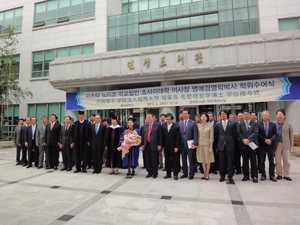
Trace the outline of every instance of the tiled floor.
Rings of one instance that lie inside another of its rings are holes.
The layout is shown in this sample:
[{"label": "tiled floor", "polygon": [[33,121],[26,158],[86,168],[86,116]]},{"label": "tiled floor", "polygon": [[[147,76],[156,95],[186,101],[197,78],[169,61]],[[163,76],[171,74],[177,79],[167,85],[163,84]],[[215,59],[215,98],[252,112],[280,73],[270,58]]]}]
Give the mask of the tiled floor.
[{"label": "tiled floor", "polygon": [[299,192],[300,188],[300,158],[292,152],[290,157],[292,182],[282,180],[275,183],[269,180],[255,184],[251,181],[241,182],[242,175],[234,176],[235,185],[218,182],[219,175],[210,175],[210,181],[204,181],[199,178],[203,175],[197,172],[194,180],[182,179],[175,181],[171,179],[162,179],[165,174],[161,169],[157,179],[150,178],[146,179],[146,171],[140,167],[136,170],[136,175],[130,179],[126,178],[126,170],[120,170],[121,174],[117,175],[109,175],[109,168],[103,169],[101,174],[93,174],[90,169],[87,174],[59,171],[31,168],[27,169],[24,167],[15,165],[15,148],[0,150],[0,224],[92,224],[160,224],[231,224],[300,224],[300,197]]}]

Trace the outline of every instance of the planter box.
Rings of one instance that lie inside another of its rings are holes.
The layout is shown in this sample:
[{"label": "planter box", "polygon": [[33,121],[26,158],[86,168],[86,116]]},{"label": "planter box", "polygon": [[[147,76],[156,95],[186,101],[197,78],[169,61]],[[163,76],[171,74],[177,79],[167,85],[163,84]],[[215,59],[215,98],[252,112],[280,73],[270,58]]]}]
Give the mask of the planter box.
[{"label": "planter box", "polygon": [[293,146],[292,149],[299,157],[300,155],[300,147],[298,146]]}]

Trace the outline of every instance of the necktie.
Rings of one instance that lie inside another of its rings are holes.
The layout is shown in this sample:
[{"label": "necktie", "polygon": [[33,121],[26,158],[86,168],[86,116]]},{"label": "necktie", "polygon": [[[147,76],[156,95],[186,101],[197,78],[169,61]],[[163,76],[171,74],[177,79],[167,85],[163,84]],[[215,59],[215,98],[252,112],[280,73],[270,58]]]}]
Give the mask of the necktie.
[{"label": "necktie", "polygon": [[80,123],[82,124],[84,122],[81,121]]},{"label": "necktie", "polygon": [[53,125],[53,123],[51,123],[50,131],[51,129],[52,131]]},{"label": "necktie", "polygon": [[45,125],[43,125],[43,128],[45,132]]},{"label": "necktie", "polygon": [[246,121],[245,124],[246,122],[246,129],[248,132],[248,123],[250,122]]},{"label": "necktie", "polygon": [[223,126],[224,132],[226,132],[226,122],[225,120]]},{"label": "necktie", "polygon": [[148,137],[147,141],[150,142],[150,136],[152,124],[149,125],[148,133]]},{"label": "necktie", "polygon": [[68,130],[68,126],[66,126],[65,129],[66,133]]},{"label": "necktie", "polygon": [[185,119],[184,128],[184,133],[186,130],[186,121]]},{"label": "necktie", "polygon": [[267,138],[268,136],[268,124],[265,124],[265,132]]},{"label": "necktie", "polygon": [[34,138],[34,128],[36,127],[32,126],[32,141]]},{"label": "necktie", "polygon": [[96,124],[96,136],[98,132],[98,124]]}]

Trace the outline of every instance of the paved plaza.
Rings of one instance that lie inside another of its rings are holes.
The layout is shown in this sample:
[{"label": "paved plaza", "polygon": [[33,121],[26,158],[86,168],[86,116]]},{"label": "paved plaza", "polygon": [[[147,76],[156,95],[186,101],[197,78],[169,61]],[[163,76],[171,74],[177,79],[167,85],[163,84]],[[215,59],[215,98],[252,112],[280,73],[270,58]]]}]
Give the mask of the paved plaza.
[{"label": "paved plaza", "polygon": [[[159,170],[158,179],[145,178],[147,171],[138,166],[135,177],[126,177],[127,170],[120,170],[121,174],[117,175],[109,175],[110,169],[104,168],[101,174],[93,174],[91,169],[87,174],[59,171],[23,167],[15,165],[15,148],[5,148],[0,150],[0,224],[78,224],[82,225],[95,224],[118,224],[122,225],[131,224],[207,224],[211,225],[216,224],[300,224],[300,158],[292,152],[290,157],[292,182],[281,180],[276,183],[269,180],[255,184],[251,181],[241,182],[243,175],[234,176],[235,184],[219,183],[219,175],[210,174],[210,181],[201,180],[202,173],[196,173],[194,180],[182,179],[177,180],[171,179],[164,180],[165,172]],[[59,168],[63,168],[61,162]],[[140,154],[140,165],[142,158]]]}]

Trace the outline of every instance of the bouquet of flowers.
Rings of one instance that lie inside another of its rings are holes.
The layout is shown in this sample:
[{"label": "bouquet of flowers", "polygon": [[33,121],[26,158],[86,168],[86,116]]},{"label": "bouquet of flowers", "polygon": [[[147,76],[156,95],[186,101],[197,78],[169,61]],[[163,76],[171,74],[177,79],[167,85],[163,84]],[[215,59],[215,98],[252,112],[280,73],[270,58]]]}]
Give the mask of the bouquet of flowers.
[{"label": "bouquet of flowers", "polygon": [[137,133],[135,130],[127,130],[123,137],[123,144],[125,145],[122,145],[116,150],[121,151],[122,151],[122,158],[126,157],[125,156],[129,151],[129,150],[132,146],[136,146],[140,144],[141,142],[141,138]]}]

